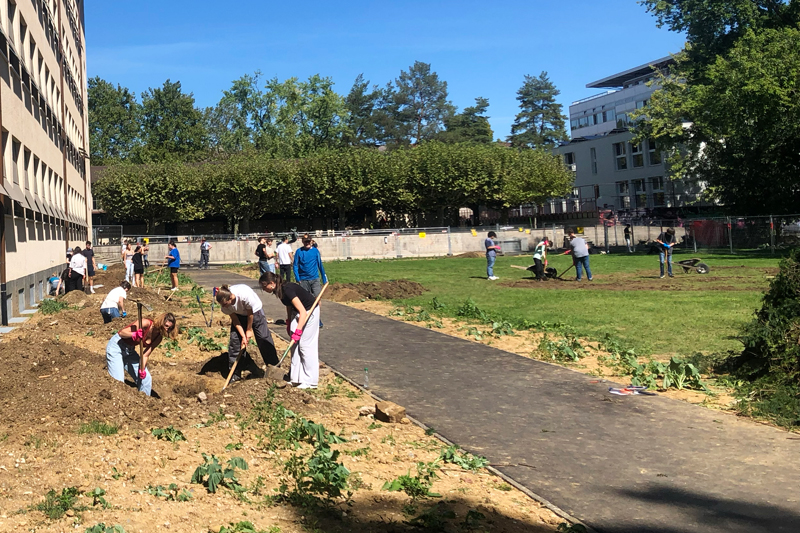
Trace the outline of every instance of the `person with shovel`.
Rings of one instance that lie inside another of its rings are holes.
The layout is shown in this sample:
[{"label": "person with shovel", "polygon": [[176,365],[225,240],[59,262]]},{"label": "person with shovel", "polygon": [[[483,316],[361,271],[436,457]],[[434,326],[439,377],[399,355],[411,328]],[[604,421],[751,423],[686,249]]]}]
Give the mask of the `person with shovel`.
[{"label": "person with shovel", "polygon": [[[262,309],[262,302],[258,296],[248,285],[240,284],[231,286],[225,285],[218,288],[216,294],[216,300],[220,304],[222,312],[231,318],[230,338],[228,347],[229,369],[234,366],[241,352],[245,352],[247,360],[253,361],[245,351],[249,342],[254,338],[265,365],[276,365],[278,361],[278,355]],[[238,364],[230,381],[238,381],[242,379],[241,371],[245,364]]]},{"label": "person with shovel", "polygon": [[660,278],[665,278],[664,266],[666,260],[668,267],[667,269],[669,277],[674,277],[672,267],[673,260],[672,262],[673,249],[676,243],[675,232],[675,228],[669,228],[660,234],[656,241],[659,245],[660,274]]},{"label": "person with shovel", "polygon": [[[290,384],[301,389],[317,389],[319,377],[319,363],[318,346],[320,315],[319,307],[314,308],[315,298],[298,284],[290,282],[284,282],[280,275],[268,272],[262,275],[259,280],[262,290],[275,295],[287,309],[287,333],[299,346],[291,361],[290,376]],[[304,324],[303,329],[298,328],[298,324]]]},{"label": "person with shovel", "polygon": [[534,266],[534,270],[537,282],[546,280],[545,271],[545,267],[548,263],[546,258],[549,241],[547,237],[544,237],[536,246],[533,254]]},{"label": "person with shovel", "polygon": [[[152,389],[152,378],[147,368],[148,361],[154,350],[164,338],[175,340],[177,336],[177,324],[175,316],[171,313],[166,313],[154,319],[141,319],[141,329],[137,321],[120,330],[108,341],[106,348],[106,356],[107,368],[110,376],[118,381],[124,382],[125,371],[133,378],[138,390],[150,397]],[[137,354],[136,346],[141,346],[141,353]]]},{"label": "person with shovel", "polygon": [[574,264],[576,271],[576,281],[580,282],[582,278],[582,268],[585,268],[588,280],[593,282],[593,277],[590,268],[589,250],[585,239],[577,237],[573,229],[567,229],[570,249],[563,253],[565,255],[572,254]]}]

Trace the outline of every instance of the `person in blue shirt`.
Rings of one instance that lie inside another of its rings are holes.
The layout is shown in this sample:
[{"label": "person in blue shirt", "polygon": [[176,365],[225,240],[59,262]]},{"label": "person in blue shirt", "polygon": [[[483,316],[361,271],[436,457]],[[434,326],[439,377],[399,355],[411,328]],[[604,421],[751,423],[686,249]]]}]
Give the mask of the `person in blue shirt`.
[{"label": "person in blue shirt", "polygon": [[169,253],[165,258],[168,262],[168,267],[170,268],[172,291],[178,291],[178,273],[181,263],[180,255],[174,240],[171,240],[168,245],[169,249]]},{"label": "person in blue shirt", "polygon": [[497,252],[500,248],[500,246],[496,245],[495,240],[497,236],[495,232],[491,231],[488,234],[484,244],[485,245],[487,262],[487,280],[494,280],[500,279],[494,275],[493,269],[496,259]]},{"label": "person in blue shirt", "polygon": [[[303,246],[295,251],[294,255],[293,268],[295,279],[298,284],[315,298],[318,296],[321,290],[320,275],[322,279],[323,284],[328,282],[320,254],[317,248],[313,246],[313,240],[308,237],[303,237],[302,242]],[[319,326],[322,327],[321,321]]]}]

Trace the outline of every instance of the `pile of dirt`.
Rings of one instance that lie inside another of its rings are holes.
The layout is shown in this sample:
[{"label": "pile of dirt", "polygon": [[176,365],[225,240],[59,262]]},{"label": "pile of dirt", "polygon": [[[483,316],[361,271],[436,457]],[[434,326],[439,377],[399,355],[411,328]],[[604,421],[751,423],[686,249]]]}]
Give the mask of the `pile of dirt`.
[{"label": "pile of dirt", "polygon": [[119,285],[121,281],[125,279],[126,268],[120,263],[111,265],[105,270],[97,270],[94,279],[94,285],[103,285],[102,292],[106,293]]},{"label": "pile of dirt", "polygon": [[344,302],[370,299],[375,300],[380,299],[384,300],[403,299],[422,295],[426,289],[419,283],[407,280],[391,280],[380,282],[366,282],[351,284],[331,284],[324,295],[325,299],[337,302]]},{"label": "pile of dirt", "polygon": [[485,252],[478,251],[475,251],[471,252],[467,252],[460,254],[454,256],[454,257],[459,258],[483,258],[486,256]]}]

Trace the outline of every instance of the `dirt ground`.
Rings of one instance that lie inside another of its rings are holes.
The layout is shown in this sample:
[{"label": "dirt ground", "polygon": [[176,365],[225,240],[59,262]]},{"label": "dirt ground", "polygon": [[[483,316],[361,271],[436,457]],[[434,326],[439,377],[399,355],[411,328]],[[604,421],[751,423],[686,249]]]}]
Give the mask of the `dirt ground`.
[{"label": "dirt ground", "polygon": [[[211,328],[202,327],[203,319],[187,286],[168,302],[166,287],[131,291],[130,297],[140,298],[155,308],[148,316],[170,310],[183,328],[177,346],[159,346],[150,362],[155,398],[141,395],[130,380],[124,384],[110,378],[105,369],[105,344],[116,330],[136,320],[135,304],[128,303],[128,316],[104,325],[98,308],[106,292],[120,283],[122,267],[114,267],[95,283],[105,285],[92,295],[74,292],[62,298],[72,307],[47,317],[39,313],[0,341],[0,399],[0,531],[78,532],[99,523],[122,525],[127,533],[161,531],[192,532],[218,531],[220,526],[247,520],[263,531],[275,526],[284,532],[319,531],[410,531],[403,507],[409,500],[403,493],[380,490],[385,482],[416,470],[417,461],[435,461],[444,445],[415,425],[378,423],[358,411],[376,402],[323,367],[319,390],[307,391],[289,388],[277,390],[276,400],[299,415],[320,423],[348,441],[334,447],[343,453],[338,459],[351,471],[351,484],[357,486],[350,506],[340,502],[330,513],[265,500],[283,482],[282,466],[291,453],[264,440],[265,424],[248,420],[254,403],[266,398],[270,384],[255,377],[261,370],[251,367],[249,378],[221,392],[226,371],[228,322],[217,313]],[[475,526],[480,531],[551,532],[564,520],[485,470],[473,472],[445,463],[431,490],[443,496],[421,503],[419,510],[438,503],[438,511],[452,510],[457,518],[450,520],[453,531]],[[203,462],[202,454],[215,455],[222,461],[241,456],[250,467],[239,475],[239,483],[248,490],[239,495],[225,488],[213,495],[190,481],[194,469]],[[52,520],[34,508],[49,492],[75,486],[83,493],[101,488],[109,508],[92,504],[92,497],[81,495],[76,504],[84,507]],[[173,484],[193,495],[190,501],[172,501],[146,492],[146,488]],[[153,437],[150,430],[170,426],[180,430],[187,440],[173,443]],[[79,433],[94,421],[118,427],[117,434]],[[196,396],[203,391],[209,399],[201,403]],[[276,337],[276,348],[285,349],[285,343]],[[210,305],[210,294],[202,300]]]},{"label": "dirt ground", "polygon": [[[526,357],[538,359],[559,364],[596,377],[601,381],[608,381],[610,387],[614,383],[628,385],[631,377],[621,375],[611,366],[604,364],[604,359],[610,355],[601,349],[598,343],[578,340],[587,354],[577,362],[560,362],[549,360],[538,353],[538,347],[545,333],[518,330],[512,335],[492,336],[491,327],[445,317],[437,318],[438,324],[433,325],[433,321],[409,321],[409,316],[397,316],[397,307],[390,302],[376,301],[364,301],[362,302],[348,302],[347,305],[397,320],[406,321],[419,327],[430,328],[445,334],[490,346]],[[734,406],[735,400],[724,388],[716,387],[711,383],[710,388],[713,394],[688,389],[680,390],[671,389],[657,392],[657,394],[692,403],[722,410],[729,410]],[[549,337],[554,340],[560,337],[552,332]],[[668,357],[653,359],[668,361]],[[537,287],[546,284],[537,282]]]}]

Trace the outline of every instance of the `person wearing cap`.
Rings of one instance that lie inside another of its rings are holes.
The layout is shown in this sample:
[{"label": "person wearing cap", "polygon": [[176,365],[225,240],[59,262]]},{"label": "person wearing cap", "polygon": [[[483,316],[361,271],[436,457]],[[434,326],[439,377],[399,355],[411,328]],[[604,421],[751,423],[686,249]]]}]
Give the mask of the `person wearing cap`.
[{"label": "person wearing cap", "polygon": [[200,256],[199,269],[208,269],[209,262],[210,256],[210,250],[211,246],[203,236],[200,243]]},{"label": "person wearing cap", "polygon": [[570,249],[563,253],[565,255],[572,254],[574,263],[576,270],[576,281],[580,282],[582,278],[582,269],[585,268],[588,281],[593,281],[593,277],[590,268],[589,250],[585,239],[576,236],[574,229],[567,229]]},{"label": "person wearing cap", "polygon": [[545,274],[545,267],[548,263],[546,258],[549,241],[547,237],[544,237],[536,246],[533,254],[534,266],[534,270],[537,281],[543,281],[546,279]]},{"label": "person wearing cap", "polygon": [[660,234],[656,241],[659,245],[660,275],[660,279],[665,277],[664,265],[666,259],[667,265],[667,270],[669,277],[674,277],[672,267],[672,259],[673,249],[676,243],[675,232],[675,228],[669,228]]}]

